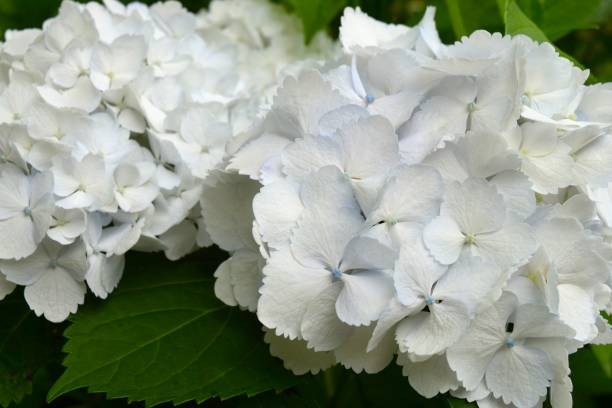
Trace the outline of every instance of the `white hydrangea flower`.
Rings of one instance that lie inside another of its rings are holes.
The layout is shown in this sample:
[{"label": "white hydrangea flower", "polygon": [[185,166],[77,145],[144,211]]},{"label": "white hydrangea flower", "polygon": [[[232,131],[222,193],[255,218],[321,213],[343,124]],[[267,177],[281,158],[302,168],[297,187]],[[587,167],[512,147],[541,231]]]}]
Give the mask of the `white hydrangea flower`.
[{"label": "white hydrangea flower", "polygon": [[[83,300],[86,284],[97,297],[106,298],[120,282],[127,250],[162,251],[172,261],[211,243],[205,217],[210,212],[199,203],[203,190],[214,183],[214,173],[226,166],[226,146],[243,137],[251,123],[269,103],[277,82],[298,66],[337,53],[335,43],[323,32],[306,46],[298,18],[266,0],[213,1],[209,8],[194,15],[177,2],[162,2],[149,6],[137,3],[125,6],[115,0],[82,4],[69,0],[63,0],[58,15],[46,21],[41,29],[8,32],[0,50],[3,71],[0,89],[0,233],[0,254],[1,298],[14,289],[14,284],[24,286],[29,307],[53,321],[63,321]],[[249,249],[236,255],[231,270],[240,304],[255,311],[260,276],[252,280],[250,272],[260,270],[261,257],[254,241]],[[27,266],[48,252],[61,253],[65,250],[85,262],[76,270],[36,267],[28,275]],[[246,235],[251,235],[252,217]]]},{"label": "white hydrangea flower", "polygon": [[446,391],[485,407],[535,408],[542,405],[549,389],[553,408],[567,407],[571,402],[568,355],[584,344],[610,342],[610,327],[599,314],[611,308],[612,181],[609,85],[585,86],[586,73],[558,55],[549,44],[538,44],[523,36],[506,36],[478,31],[449,47],[441,43],[433,25],[434,10],[430,8],[417,28],[385,24],[349,7],[344,14],[339,35],[345,55],[324,65],[306,67],[283,80],[267,112],[230,144],[226,171],[216,173],[217,183],[205,189],[202,205],[211,239],[233,255],[216,270],[216,294],[223,302],[256,312],[264,328],[271,353],[297,374],[315,373],[337,362],[357,372],[381,371],[396,353],[411,386],[427,398]]},{"label": "white hydrangea flower", "polygon": [[87,268],[87,262],[83,242],[79,241],[66,246],[46,238],[36,249],[33,254],[22,260],[6,260],[0,261],[0,268],[8,280],[16,284],[25,286],[24,295],[26,300],[34,312],[38,315],[43,315],[52,322],[60,322],[66,319],[70,313],[75,313],[79,304],[83,303],[86,290],[84,281]]},{"label": "white hydrangea flower", "polygon": [[53,179],[49,173],[39,173],[30,177],[15,166],[9,163],[0,165],[0,233],[3,238],[0,253],[0,259],[19,259],[31,255],[45,236],[52,222],[51,218],[54,206],[53,191]]},{"label": "white hydrangea flower", "polygon": [[567,359],[567,351],[564,346],[568,338],[573,336],[573,330],[565,325],[545,307],[533,304],[517,305],[517,298],[511,294],[505,294],[499,301],[475,318],[467,334],[449,349],[447,355],[449,364],[465,388],[470,391],[478,386],[482,380],[493,397],[502,399],[505,404],[513,404],[518,407],[534,407],[546,394],[548,385],[555,377],[555,359]]}]

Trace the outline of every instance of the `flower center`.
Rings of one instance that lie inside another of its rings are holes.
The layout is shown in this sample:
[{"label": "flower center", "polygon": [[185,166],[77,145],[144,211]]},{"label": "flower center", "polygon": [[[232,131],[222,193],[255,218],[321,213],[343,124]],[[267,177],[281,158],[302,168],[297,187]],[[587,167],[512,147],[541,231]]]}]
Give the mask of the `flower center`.
[{"label": "flower center", "polygon": [[469,233],[464,235],[464,243],[467,245],[471,245],[475,244],[476,240],[476,236],[473,234]]},{"label": "flower center", "polygon": [[511,348],[515,346],[515,341],[512,337],[508,336],[505,341],[505,344],[507,348]]},{"label": "flower center", "polygon": [[434,301],[434,300],[431,296],[428,296],[425,298],[425,302],[427,306],[429,306],[433,305]]},{"label": "flower center", "polygon": [[390,226],[392,226],[398,223],[398,220],[391,218],[384,221]]},{"label": "flower center", "polygon": [[528,267],[526,277],[532,281],[535,284],[540,287],[547,283],[548,279],[548,268],[537,269],[532,267]]},{"label": "flower center", "polygon": [[366,94],[365,100],[367,104],[370,104],[374,102],[375,98],[375,97],[369,94],[367,96]]},{"label": "flower center", "polygon": [[23,210],[23,212],[26,216],[31,217],[32,215],[32,209],[28,206],[26,206]]},{"label": "flower center", "polygon": [[476,106],[475,102],[470,102],[467,107],[468,112],[471,113],[475,111],[476,110]]},{"label": "flower center", "polygon": [[58,265],[57,261],[55,260],[51,260],[48,265],[49,268],[51,269],[55,269]]},{"label": "flower center", "polygon": [[342,274],[342,273],[339,268],[333,268],[331,271],[332,278],[335,280],[339,280],[341,278]]}]

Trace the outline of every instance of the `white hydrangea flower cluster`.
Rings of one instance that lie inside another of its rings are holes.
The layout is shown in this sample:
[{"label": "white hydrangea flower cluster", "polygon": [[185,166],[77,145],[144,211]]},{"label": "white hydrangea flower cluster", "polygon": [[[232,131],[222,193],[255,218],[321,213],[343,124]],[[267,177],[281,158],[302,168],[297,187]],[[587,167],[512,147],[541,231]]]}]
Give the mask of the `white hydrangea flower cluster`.
[{"label": "white hydrangea flower cluster", "polygon": [[203,195],[204,208],[216,222],[207,226],[212,240],[233,254],[216,272],[216,295],[226,303],[256,312],[265,329],[271,352],[297,374],[314,373],[338,363],[357,372],[377,373],[396,357],[412,387],[427,398],[446,391],[484,407],[541,407],[549,391],[552,407],[571,407],[571,385],[567,356],[588,343],[610,343],[612,331],[599,311],[611,311],[611,276],[612,88],[609,84],[586,86],[587,73],[560,56],[550,44],[539,44],[523,36],[506,36],[479,31],[450,46],[440,43],[431,7],[417,27],[384,24],[350,7],[343,14],[340,38],[346,55],[318,70],[308,69],[283,81],[269,112],[235,150],[222,181]]},{"label": "white hydrangea flower cluster", "polygon": [[304,46],[300,23],[281,8],[264,0],[214,1],[208,9],[195,16],[174,0],[149,7],[138,3],[125,6],[115,0],[80,4],[67,0],[62,3],[58,16],[45,22],[42,29],[7,31],[0,55],[0,300],[18,285],[25,286],[25,297],[32,310],[52,321],[62,321],[83,302],[87,286],[98,297],[104,298],[117,286],[124,269],[124,254],[129,250],[162,251],[173,260],[211,242],[205,230],[199,200],[205,184],[213,170],[224,167],[226,142],[243,132],[278,81],[286,65],[310,57],[325,56],[336,48],[326,35],[319,36],[310,47]]}]

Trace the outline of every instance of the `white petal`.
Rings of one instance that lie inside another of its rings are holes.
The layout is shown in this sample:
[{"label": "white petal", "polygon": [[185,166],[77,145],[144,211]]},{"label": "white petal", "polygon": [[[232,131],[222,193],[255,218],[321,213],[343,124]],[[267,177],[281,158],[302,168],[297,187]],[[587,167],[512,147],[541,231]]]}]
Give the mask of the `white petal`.
[{"label": "white petal", "polygon": [[404,305],[411,306],[419,304],[423,307],[424,297],[430,294],[432,288],[435,282],[439,280],[446,271],[447,267],[437,262],[427,251],[418,237],[413,241],[404,241],[400,250],[400,254],[395,267],[394,276],[393,276],[398,298]]},{"label": "white petal", "polygon": [[344,286],[338,297],[335,308],[338,316],[343,322],[354,326],[369,325],[372,321],[377,320],[383,310],[393,295],[393,288],[391,279],[385,274],[368,271],[351,274],[343,274],[341,278],[344,284]]},{"label": "white petal", "polygon": [[85,282],[76,282],[73,277],[61,268],[46,271],[35,283],[26,287],[24,291],[24,295],[27,302],[31,309],[35,312],[37,316],[44,315],[46,319],[52,322],[62,322],[72,313],[76,313],[78,305],[83,304],[86,290]]},{"label": "white petal", "polygon": [[159,193],[159,189],[158,186],[151,182],[147,182],[140,186],[130,187],[125,188],[122,192],[115,192],[115,198],[119,206],[123,211],[135,213],[138,212],[143,211],[150,206]]},{"label": "white petal", "polygon": [[21,285],[30,285],[36,282],[47,270],[51,260],[44,247],[40,244],[31,255],[21,260],[0,260],[0,269],[8,281]]},{"label": "white petal", "polygon": [[442,96],[433,96],[421,104],[420,108],[406,124],[399,129],[400,144],[400,153],[405,162],[410,164],[419,163],[436,149],[441,142],[454,139],[456,134],[464,135],[466,128],[466,123],[468,116],[467,103]]},{"label": "white petal", "polygon": [[[21,169],[9,163],[0,165],[0,220],[6,219],[22,212],[25,207],[29,204],[29,187],[28,179]],[[8,136],[2,134],[3,138]]]},{"label": "white petal", "polygon": [[495,231],[500,228],[504,221],[505,209],[503,198],[494,187],[483,180],[471,178],[462,183],[453,183],[447,186],[445,197],[441,209],[441,214],[452,218],[460,228],[462,232],[472,234]]},{"label": "white petal", "polygon": [[5,276],[0,272],[0,300],[2,300],[8,295],[13,292],[13,291],[16,287],[16,285],[10,281],[6,280]]},{"label": "white petal", "polygon": [[533,184],[533,189],[537,192],[543,194],[556,194],[559,188],[568,187],[574,180],[573,170],[574,162],[570,155],[570,147],[559,141],[554,150],[543,156],[530,156],[525,158],[521,167],[521,171],[525,173]]},{"label": "white petal", "polygon": [[463,156],[458,155],[454,146],[449,143],[447,143],[444,148],[438,149],[427,156],[422,163],[433,167],[437,169],[445,181],[448,180],[462,182],[470,177],[469,168]]},{"label": "white petal", "polygon": [[468,309],[462,302],[448,298],[439,303],[435,303],[429,306],[429,312],[424,311],[403,320],[398,326],[396,332],[396,340],[401,351],[420,356],[428,356],[440,353],[457,341],[469,326],[470,318]]},{"label": "white petal", "polygon": [[395,349],[392,333],[386,335],[376,348],[368,352],[365,351],[367,347],[368,342],[371,337],[373,328],[372,326],[367,327],[362,327],[353,328],[351,335],[342,345],[334,351],[337,361],[347,368],[351,369],[357,373],[364,371],[369,374],[376,373],[383,370],[392,360],[394,355]]},{"label": "white petal", "polygon": [[574,168],[580,184],[591,184],[595,186],[606,186],[610,179],[610,175],[612,172],[612,163],[608,160],[612,152],[612,135],[608,134],[604,134],[576,152],[574,152],[575,164]]},{"label": "white petal", "polygon": [[475,389],[481,382],[484,377],[487,367],[498,351],[503,345],[505,338],[505,326],[508,318],[514,309],[516,298],[510,294],[504,294],[498,302],[484,311],[475,318],[466,334],[455,344],[447,350],[447,356],[450,367],[457,373],[457,377],[468,391]]},{"label": "white petal", "polygon": [[231,282],[235,298],[238,304],[252,312],[256,312],[259,296],[259,289],[262,283],[263,274],[262,273],[262,258],[260,254],[253,250],[244,249],[235,252],[228,261],[231,275]]},{"label": "white petal", "polygon": [[[330,85],[324,80],[319,72],[314,70],[306,70],[301,73],[297,79],[289,76],[284,81],[282,85],[278,90],[276,97],[274,101],[273,110],[281,111],[287,114],[295,128],[295,137],[306,135],[314,135],[318,134],[318,125],[319,121],[324,114],[351,102],[347,99],[342,97],[338,91],[332,89]],[[288,132],[293,129],[287,128]]]},{"label": "white petal", "polygon": [[69,108],[82,110],[89,113],[93,111],[99,106],[101,99],[100,93],[95,89],[87,78],[82,77],[77,82],[75,86],[65,91],[60,91],[48,85],[38,87],[38,91],[41,97],[49,104],[57,108]]},{"label": "white petal", "polygon": [[451,218],[447,216],[439,216],[431,221],[425,228],[423,232],[423,240],[427,248],[438,262],[448,265],[454,263],[459,257],[464,247],[465,241],[465,237],[462,233],[458,224]]},{"label": "white petal", "polygon": [[455,374],[448,365],[447,359],[445,354],[434,356],[422,362],[412,362],[406,354],[400,353],[397,360],[398,364],[403,367],[402,372],[404,376],[407,376],[410,384],[418,393],[427,398],[431,398],[440,393],[444,393],[458,388],[460,384]]},{"label": "white petal", "polygon": [[172,227],[163,234],[159,236],[159,238],[166,248],[163,252],[169,260],[177,260],[190,253],[196,248],[196,238],[197,230],[193,222],[189,220],[186,220]]},{"label": "white petal", "polygon": [[246,144],[236,153],[230,158],[230,162],[227,169],[238,171],[239,174],[246,175],[255,180],[259,178],[260,171],[267,160],[274,155],[280,153],[291,141],[290,139],[272,134],[265,134]]},{"label": "white petal", "polygon": [[441,199],[443,184],[439,174],[434,168],[418,165],[413,166],[400,166],[387,182],[374,209],[368,216],[368,221],[372,224],[382,221],[397,222],[426,222],[438,213],[438,206]]},{"label": "white petal", "polygon": [[553,378],[553,367],[549,356],[543,351],[533,348],[528,348],[521,345],[517,345],[511,348],[504,347],[498,351],[487,369],[486,376],[486,384],[496,398],[501,398],[506,403],[512,403],[518,407],[533,407],[539,402],[540,398],[546,395],[548,385]]},{"label": "white petal", "polygon": [[347,175],[354,179],[363,179],[379,175],[384,176],[390,168],[394,167],[399,161],[397,136],[392,125],[387,120],[380,116],[372,116],[366,118],[362,118],[353,123],[341,128],[338,133],[343,152],[344,168]]},{"label": "white petal", "polygon": [[302,185],[300,192],[300,196],[305,208],[311,210],[336,212],[340,210],[349,213],[360,213],[359,207],[354,197],[351,185],[341,171],[336,166],[327,166],[318,170],[309,177]]},{"label": "white petal", "polygon": [[[508,150],[507,143],[496,133],[489,131],[470,131],[465,136],[454,143],[446,145],[444,150],[451,150],[471,177],[484,178],[489,178],[504,171],[518,169],[521,163],[516,154]],[[462,182],[451,174],[448,177]]]},{"label": "white petal", "polygon": [[377,47],[391,42],[409,31],[409,28],[403,25],[386,24],[369,16],[358,8],[353,9],[346,7],[341,19],[340,38],[344,50],[348,52],[356,48]]},{"label": "white petal", "polygon": [[237,306],[237,302],[234,295],[233,290],[231,282],[231,257],[218,266],[214,273],[215,281],[214,288],[215,296],[224,303],[229,306]]},{"label": "white petal", "polygon": [[405,317],[415,312],[419,311],[423,308],[420,304],[415,307],[408,307],[399,302],[397,298],[393,297],[382,312],[377,322],[371,338],[368,343],[367,351],[370,351],[376,348],[384,338],[388,335],[390,330],[400,321]]},{"label": "white petal", "polygon": [[524,220],[534,212],[536,208],[536,200],[535,195],[532,189],[532,185],[524,175],[516,171],[505,171],[496,175],[490,179],[490,183],[496,187],[498,191],[503,197],[509,211],[515,215],[520,220]]},{"label": "white petal", "polygon": [[228,175],[226,179],[220,180],[216,186],[204,189],[201,201],[202,210],[208,232],[214,242],[226,251],[236,250],[252,244],[252,224],[253,220],[252,201],[260,187],[258,183],[244,176],[234,175]]},{"label": "white petal", "polygon": [[288,249],[272,252],[271,256],[263,270],[264,276],[263,285],[260,289],[261,296],[258,303],[257,312],[259,319],[266,327],[276,329],[276,334],[285,336],[294,339],[300,335],[300,328],[304,314],[312,301],[326,288],[333,282],[330,273],[324,270],[307,268],[297,263]]},{"label": "white petal", "polygon": [[533,339],[536,338],[553,338],[557,337],[566,338],[572,338],[574,334],[573,330],[561,321],[559,319],[557,315],[553,314],[543,305],[525,304],[519,306],[515,313],[513,318],[514,322],[513,335],[517,337]]},{"label": "white petal", "polygon": [[283,172],[289,176],[301,179],[307,176],[311,173],[325,166],[335,166],[342,170],[343,166],[343,155],[340,145],[330,138],[324,137],[307,137],[296,140],[282,151],[281,156]]},{"label": "white petal", "polygon": [[304,314],[301,326],[301,333],[308,346],[316,351],[328,351],[336,349],[346,342],[354,329],[340,320],[337,315],[335,305],[343,286],[341,282],[337,281],[329,285],[311,300]]},{"label": "white petal", "polygon": [[302,187],[301,194],[302,201],[306,209],[293,232],[291,239],[291,249],[301,264],[317,267],[334,268],[338,267],[346,245],[353,235],[362,228],[363,219],[348,182],[336,167],[327,166],[314,173]]},{"label": "white petal", "polygon": [[336,268],[340,265],[347,243],[362,227],[362,219],[360,215],[348,211],[339,213],[334,216],[330,213],[322,213],[308,209],[299,221],[297,226],[293,231],[291,242],[291,250],[300,263],[310,267],[331,269]]},{"label": "white petal", "polygon": [[271,184],[262,187],[258,194],[253,198],[253,212],[263,239],[271,248],[276,248],[289,242],[290,234],[291,229],[295,226],[299,217],[303,210],[303,206],[299,196],[298,189],[295,184],[285,180],[280,180]]},{"label": "white petal", "polygon": [[485,258],[497,264],[504,270],[510,267],[516,267],[524,264],[535,251],[537,245],[530,228],[527,224],[511,224],[495,232],[486,234],[479,234],[476,239],[475,245],[478,253]]},{"label": "white petal", "polygon": [[599,334],[596,326],[596,319],[598,315],[596,306],[591,295],[578,286],[567,284],[558,285],[559,297],[559,316],[562,321],[574,329],[576,333],[575,338],[583,343],[593,339]]},{"label": "white petal", "polygon": [[137,243],[141,236],[144,219],[140,219],[138,222],[134,223],[129,222],[125,223],[120,223],[104,229],[102,235],[98,244],[98,248],[108,254],[120,255],[124,254],[133,247]]},{"label": "white petal", "polygon": [[69,245],[80,235],[85,232],[86,226],[86,213],[83,211],[78,209],[72,210],[65,210],[58,206],[55,210],[53,217],[54,221],[47,233],[48,237],[64,245]]},{"label": "white petal", "polygon": [[374,114],[383,116],[388,119],[391,124],[396,128],[400,126],[408,120],[421,100],[421,95],[411,90],[406,90],[394,94],[380,97],[375,99],[373,103],[368,106],[368,110]]},{"label": "white petal", "polygon": [[302,375],[307,373],[316,374],[323,370],[325,370],[335,364],[335,359],[333,353],[329,352],[316,352],[307,348],[305,340],[290,340],[281,336],[276,336],[272,330],[265,332],[264,341],[270,345],[270,354],[283,360],[285,368],[292,371],[296,375]]},{"label": "white petal", "polygon": [[36,249],[38,244],[42,238],[37,236],[34,223],[33,224],[32,219],[24,214],[19,214],[14,217],[6,220],[0,221],[0,238],[2,241],[0,248],[0,259],[18,259],[26,257],[33,253]]},{"label": "white petal", "polygon": [[353,270],[375,270],[379,271],[386,270],[392,270],[394,266],[396,255],[395,251],[391,248],[378,240],[367,236],[357,236],[350,241],[346,246],[340,267],[342,271]]},{"label": "white petal", "polygon": [[[321,136],[332,136],[340,129],[348,124],[356,122],[359,119],[369,117],[370,113],[363,107],[358,105],[351,105],[342,106],[327,113],[322,116],[319,122],[319,128]],[[336,69],[339,70],[347,66],[342,66]],[[338,84],[332,81],[332,85],[337,86]],[[349,94],[353,92],[351,87]],[[331,69],[330,73],[336,71]]]},{"label": "white petal", "polygon": [[89,265],[85,278],[89,289],[98,297],[104,299],[116,288],[123,275],[125,260],[125,256],[115,256],[107,257],[103,254],[93,254],[87,258]]},{"label": "white petal", "polygon": [[482,305],[489,305],[496,301],[501,295],[501,287],[505,282],[505,277],[501,268],[495,264],[477,257],[463,259],[451,266],[448,271],[437,283],[432,293],[436,299],[453,299],[461,301],[467,308],[467,312],[472,316],[478,309]]}]

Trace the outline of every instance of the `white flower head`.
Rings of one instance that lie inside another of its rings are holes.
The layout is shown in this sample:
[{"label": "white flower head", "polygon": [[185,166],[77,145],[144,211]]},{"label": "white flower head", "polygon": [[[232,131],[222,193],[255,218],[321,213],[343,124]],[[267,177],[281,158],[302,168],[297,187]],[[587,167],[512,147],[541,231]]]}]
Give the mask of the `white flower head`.
[{"label": "white flower head", "polygon": [[[266,331],[271,352],[296,373],[317,372],[336,362],[355,371],[377,372],[390,362],[394,353],[413,387],[427,398],[446,391],[484,406],[532,408],[544,402],[549,386],[553,408],[568,406],[571,394],[567,355],[589,342],[605,342],[610,332],[598,314],[612,305],[610,271],[612,214],[609,95],[609,85],[585,87],[586,72],[576,68],[547,44],[537,44],[523,36],[505,36],[478,31],[448,47],[439,41],[430,7],[417,27],[387,24],[369,17],[359,9],[346,8],[339,33],[344,55],[321,65],[306,65],[283,80],[270,106],[228,148],[225,170],[214,174],[220,182],[205,191],[201,205],[210,239],[233,254],[216,271],[215,293],[223,302],[256,312]],[[244,43],[258,43],[263,37],[242,24],[225,28]],[[219,7],[220,16],[232,7]]]},{"label": "white flower head", "polygon": [[[32,309],[54,321],[64,320],[83,300],[86,284],[97,297],[105,298],[119,284],[128,250],[161,251],[172,261],[211,243],[211,236],[218,237],[232,229],[215,218],[215,209],[204,208],[210,201],[200,200],[204,185],[214,185],[215,174],[227,165],[226,147],[244,134],[263,106],[269,106],[277,83],[293,70],[287,67],[301,60],[331,55],[337,50],[329,36],[321,32],[309,46],[305,44],[299,19],[265,0],[215,1],[197,16],[174,1],[149,6],[137,2],[126,6],[116,1],[80,3],[64,0],[57,16],[46,21],[40,29],[9,31],[0,49],[0,58],[3,62],[0,101],[0,260],[9,262],[1,273],[0,297],[4,297],[18,285],[26,286],[26,297]],[[240,304],[254,311],[261,271],[259,251],[251,236],[252,218],[249,211],[245,234],[251,250],[236,255],[234,264],[235,292]],[[73,269],[33,267],[37,275],[26,281],[15,274],[48,254],[52,257],[75,248],[86,249],[86,266]],[[287,95],[283,103],[296,106],[299,95]],[[229,244],[223,248],[237,251],[243,244]],[[249,204],[252,197],[239,200],[241,204]]]}]

